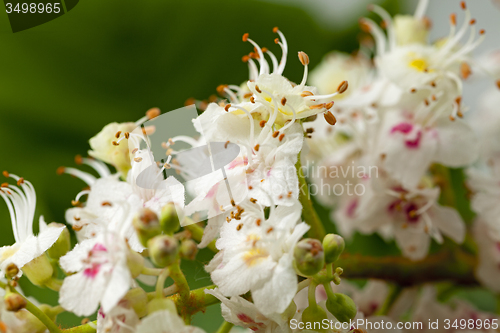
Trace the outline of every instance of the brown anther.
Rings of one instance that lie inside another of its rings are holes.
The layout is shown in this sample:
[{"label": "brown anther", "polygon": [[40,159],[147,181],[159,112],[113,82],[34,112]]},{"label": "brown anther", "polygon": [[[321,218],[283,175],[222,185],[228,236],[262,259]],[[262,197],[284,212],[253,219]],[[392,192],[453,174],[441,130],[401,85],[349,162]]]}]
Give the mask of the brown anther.
[{"label": "brown anther", "polygon": [[230,142],[229,140],[225,142],[224,147],[226,150],[228,146],[228,145]]},{"label": "brown anther", "polygon": [[250,101],[251,103],[255,103],[255,99],[253,95],[251,98],[250,96]]},{"label": "brown anther", "polygon": [[259,151],[260,145],[258,144],[257,143],[254,147],[255,152],[256,151]]},{"label": "brown anther", "polygon": [[244,55],[243,57],[242,55],[242,61],[246,63],[247,62],[251,59],[250,58],[248,55]]},{"label": "brown anther", "polygon": [[304,52],[303,51],[299,51],[298,53],[298,57],[303,66],[307,66],[309,63],[309,59],[308,55]]},{"label": "brown anther", "polygon": [[497,80],[496,83],[497,88],[500,89],[500,80]]},{"label": "brown anther", "polygon": [[455,26],[456,26],[456,14],[454,13],[453,12],[450,16],[450,23]]},{"label": "brown anther", "polygon": [[250,198],[250,202],[254,203],[254,205],[257,201],[258,200],[254,198]]},{"label": "brown anther", "polygon": [[110,202],[106,201],[105,201],[101,203],[102,206],[105,207],[103,206],[107,206],[111,207],[112,205]]},{"label": "brown anther", "polygon": [[438,98],[434,95],[432,95],[431,98],[433,101],[436,101],[437,99]]},{"label": "brown anther", "polygon": [[280,143],[282,141],[285,136],[285,135],[283,132],[282,134],[280,134],[279,139]]},{"label": "brown anther", "polygon": [[303,91],[301,94],[302,97],[310,96],[314,95],[312,92],[308,91]]},{"label": "brown anther", "polygon": [[236,206],[235,202],[232,198],[231,200],[231,204],[234,208]]},{"label": "brown anther", "polygon": [[325,103],[325,108],[328,110],[332,108],[334,104],[334,102],[332,101],[330,102],[326,104]]},{"label": "brown anther", "polygon": [[429,102],[427,99],[424,99],[424,104],[427,106],[429,106],[430,103]]},{"label": "brown anther", "polygon": [[229,217],[226,217],[226,221],[228,224],[231,220]]},{"label": "brown anther", "polygon": [[277,198],[281,200],[282,198],[283,200],[283,195],[281,195]]},{"label": "brown anther", "polygon": [[156,107],[153,107],[146,111],[146,115],[149,120],[153,119],[159,116],[161,113],[160,109]]},{"label": "brown anther", "polygon": [[56,171],[56,172],[58,175],[62,175],[65,171],[65,167],[63,166],[59,167],[58,167]]},{"label": "brown anther", "polygon": [[236,228],[237,231],[241,230],[243,226],[243,223],[240,223]]},{"label": "brown anther", "polygon": [[262,128],[265,127],[265,126],[267,122],[266,120],[262,120],[259,122],[259,126]]},{"label": "brown anther", "polygon": [[337,121],[334,115],[329,111],[328,111],[324,113],[324,117],[328,124],[332,125],[332,126],[336,124]]},{"label": "brown anther", "polygon": [[266,232],[267,234],[268,232],[268,234],[274,230],[274,228],[273,227],[269,227]]},{"label": "brown anther", "polygon": [[230,107],[231,107],[231,104],[227,104],[224,109],[225,109],[226,112],[228,112]]},{"label": "brown anther", "polygon": [[470,67],[466,62],[462,62],[460,66],[460,72],[463,79],[466,79],[470,76],[472,72]]},{"label": "brown anther", "polygon": [[0,332],[2,333],[6,333],[8,332],[8,328],[6,324],[2,321],[0,321]]},{"label": "brown anther", "polygon": [[258,93],[262,93],[262,92],[258,86],[259,85],[255,85],[255,89]]},{"label": "brown anther", "polygon": [[19,186],[24,183],[24,178],[22,177],[21,176],[17,182],[18,187]]},{"label": "brown anther", "polygon": [[348,82],[346,81],[342,81],[338,87],[337,90],[337,92],[341,94],[345,92],[348,88]]},{"label": "brown anther", "polygon": [[284,97],[281,99],[281,103],[284,107],[287,101],[286,97]]},{"label": "brown anther", "polygon": [[120,136],[122,132],[120,131],[118,131],[115,135],[116,138],[118,139]]},{"label": "brown anther", "polygon": [[418,90],[416,88],[412,88],[410,91],[412,93],[414,93]]},{"label": "brown anther", "polygon": [[455,121],[455,116],[454,118],[451,114],[449,117],[449,118],[451,121]]},{"label": "brown anther", "polygon": [[9,172],[5,171],[2,172],[2,173],[4,177],[9,177],[10,176]]},{"label": "brown anther", "polygon": [[10,185],[6,182],[4,184],[3,182],[0,186],[0,187],[5,188],[6,188]]},{"label": "brown anther", "polygon": [[484,35],[485,33],[485,29],[481,29],[479,32],[480,35]]},{"label": "brown anther", "polygon": [[212,94],[213,95],[210,95],[208,99],[209,101],[209,102],[213,103],[217,101],[218,97],[216,95]]},{"label": "brown anther", "polygon": [[80,217],[74,216],[74,220],[76,221],[80,221],[82,219]]},{"label": "brown anther", "polygon": [[[130,134],[129,132],[125,132],[124,135],[124,136],[127,140],[128,138],[129,140]],[[143,130],[144,132],[144,127]]]},{"label": "brown anther", "polygon": [[426,16],[425,15],[422,19],[423,22],[426,29],[426,30],[430,30],[432,27],[432,22],[430,18]]},{"label": "brown anther", "polygon": [[456,104],[459,105],[461,104],[462,97],[460,96],[458,96],[455,100]]},{"label": "brown anther", "polygon": [[223,84],[222,84],[220,85],[216,88],[216,91],[221,95],[223,95],[226,87],[228,86]]},{"label": "brown anther", "polygon": [[458,112],[457,110],[457,115],[459,118],[463,118],[463,113],[459,110]]},{"label": "brown anther", "polygon": [[287,198],[291,198],[292,197],[292,193],[290,190],[287,195]]},{"label": "brown anther", "polygon": [[279,135],[279,131],[275,131],[272,135],[273,138],[275,138]]},{"label": "brown anther", "polygon": [[262,219],[257,219],[256,221],[256,225],[259,226],[260,226],[262,221],[260,220]]},{"label": "brown anther", "polygon": [[249,35],[249,33],[245,33],[244,35],[243,33],[242,40],[243,42],[247,42]]},{"label": "brown anther", "polygon": [[71,202],[72,206],[77,206],[81,203],[78,201],[72,200]]},{"label": "brown anther", "polygon": [[249,98],[254,94],[250,92],[246,93],[243,95],[243,98]]},{"label": "brown anther", "polygon": [[273,33],[277,33],[279,29],[277,26],[273,28]]},{"label": "brown anther", "polygon": [[112,141],[112,143],[114,146],[118,146],[120,144],[116,141]]},{"label": "brown anther", "polygon": [[467,9],[465,1],[461,1],[460,5],[462,9],[462,10],[466,10]]},{"label": "brown anther", "polygon": [[260,181],[261,183],[264,182],[265,179],[261,179]]},{"label": "brown anther", "polygon": [[436,87],[436,83],[433,81],[431,81],[430,84],[432,87]]},{"label": "brown anther", "polygon": [[252,186],[248,186],[248,189],[251,190],[254,188]]},{"label": "brown anther", "polygon": [[365,19],[360,19],[359,22],[360,27],[363,32],[368,33],[371,31],[371,28],[369,24],[367,23]]},{"label": "brown anther", "polygon": [[138,151],[138,148],[134,148],[131,153],[134,154]]},{"label": "brown anther", "polygon": [[314,132],[314,128],[307,128],[306,131],[306,133],[313,133]]},{"label": "brown anther", "polygon": [[142,161],[142,157],[137,157],[133,159],[135,160],[133,161],[137,162],[141,162]]},{"label": "brown anther", "polygon": [[192,98],[188,98],[184,103],[185,106],[187,106],[195,104],[196,101],[195,98],[191,97]]},{"label": "brown anther", "polygon": [[251,52],[248,54],[249,58],[256,59],[257,59],[257,54],[255,52]]},{"label": "brown anther", "polygon": [[309,106],[310,109],[321,109],[325,108],[325,105],[327,104],[323,103],[321,104],[317,104]]}]

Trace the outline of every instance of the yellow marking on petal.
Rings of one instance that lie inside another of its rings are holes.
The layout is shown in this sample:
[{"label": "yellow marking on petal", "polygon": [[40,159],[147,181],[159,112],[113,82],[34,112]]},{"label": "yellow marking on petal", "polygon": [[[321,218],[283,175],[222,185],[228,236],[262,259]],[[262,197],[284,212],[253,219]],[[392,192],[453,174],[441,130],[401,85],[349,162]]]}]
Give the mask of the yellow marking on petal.
[{"label": "yellow marking on petal", "polygon": [[426,60],[421,58],[419,58],[411,61],[410,60],[409,66],[414,69],[415,69],[420,72],[423,72],[428,69],[428,64]]},{"label": "yellow marking on petal", "polygon": [[246,265],[250,267],[254,266],[263,260],[267,257],[268,257],[268,253],[265,251],[259,248],[252,248],[252,249],[246,252],[243,256],[243,260],[245,261]]}]

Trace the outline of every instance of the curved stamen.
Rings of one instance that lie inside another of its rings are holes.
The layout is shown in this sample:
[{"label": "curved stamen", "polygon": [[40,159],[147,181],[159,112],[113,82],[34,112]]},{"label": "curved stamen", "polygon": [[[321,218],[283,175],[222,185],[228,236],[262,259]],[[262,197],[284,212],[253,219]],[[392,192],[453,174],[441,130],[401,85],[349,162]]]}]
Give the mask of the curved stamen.
[{"label": "curved stamen", "polygon": [[80,202],[80,199],[85,195],[91,194],[89,193],[92,191],[88,190],[84,190],[80,192],[76,195],[75,200],[75,202]]},{"label": "curved stamen", "polygon": [[267,62],[264,57],[264,55],[261,48],[260,47],[256,42],[249,38],[245,39],[252,44],[255,48],[259,56],[259,66],[260,64],[259,76],[265,73],[269,73],[269,66]]},{"label": "curved stamen", "polygon": [[258,77],[259,76],[259,72],[256,64],[255,63],[252,59],[248,59],[249,71],[249,77],[251,81],[255,81]]},{"label": "curved stamen", "polygon": [[429,0],[420,0],[417,6],[414,16],[417,19],[422,19],[424,16],[426,12],[428,5]]},{"label": "curved stamen", "polygon": [[276,57],[271,51],[267,50],[266,49],[266,54],[268,54],[272,62],[273,66],[273,74],[278,68],[278,62]]},{"label": "curved stamen", "polygon": [[245,108],[235,105],[231,105],[231,108],[234,108],[243,111],[247,116],[249,120],[250,124],[250,145],[253,146],[254,140],[254,120],[250,112],[245,109]]},{"label": "curved stamen", "polygon": [[286,39],[283,33],[276,27],[272,30],[279,35],[281,42],[278,41],[279,46],[282,48],[282,56],[281,60],[279,64],[277,74],[282,74],[286,65],[288,51],[288,47]]},{"label": "curved stamen", "polygon": [[382,30],[375,22],[370,19],[366,18],[364,18],[360,21],[364,24],[369,28],[369,31],[372,35],[375,41],[377,48],[377,56],[381,56],[387,51],[386,46],[386,38]]},{"label": "curved stamen", "polygon": [[386,28],[388,36],[389,46],[392,50],[396,45],[396,37],[394,27],[394,23],[391,16],[389,14],[386,10],[379,6],[374,4],[369,7],[372,11],[376,13],[383,19],[386,24]]},{"label": "curved stamen", "polygon": [[112,175],[108,167],[103,162],[90,158],[82,158],[81,156],[77,155],[75,158],[76,163],[79,164],[84,164],[88,165],[94,169],[99,175],[102,178]]},{"label": "curved stamen", "polygon": [[74,168],[62,167],[58,169],[58,174],[66,173],[78,178],[85,182],[88,186],[92,186],[95,182],[96,181],[96,177],[88,173]]},{"label": "curved stamen", "polygon": [[17,223],[17,218],[14,207],[12,205],[9,197],[7,196],[10,194],[5,194],[4,191],[0,189],[0,195],[4,200],[8,208],[11,220],[12,227],[14,236],[16,243],[22,241],[19,235],[17,227],[18,221]]}]

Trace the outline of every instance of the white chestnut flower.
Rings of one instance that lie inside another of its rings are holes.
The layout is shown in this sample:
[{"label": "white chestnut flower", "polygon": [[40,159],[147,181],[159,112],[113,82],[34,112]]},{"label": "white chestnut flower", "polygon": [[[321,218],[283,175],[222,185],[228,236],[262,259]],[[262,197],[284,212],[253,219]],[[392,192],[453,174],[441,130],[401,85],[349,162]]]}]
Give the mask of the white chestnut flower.
[{"label": "white chestnut flower", "polygon": [[[40,219],[41,232],[35,236],[33,232],[33,224],[36,205],[36,194],[33,185],[28,181],[16,175],[4,171],[2,175],[12,178],[17,182],[17,186],[6,183],[3,183],[0,188],[0,197],[2,197],[7,205],[10,215],[15,242],[13,245],[0,247],[0,268],[4,274],[8,266],[12,264],[16,265],[18,269],[22,269],[27,264],[40,257],[56,242],[65,227],[43,228],[45,223],[42,216]],[[22,274],[20,270],[18,277]]]},{"label": "white chestnut flower", "polygon": [[224,296],[236,296],[251,291],[254,302],[261,313],[265,315],[284,312],[292,300],[297,290],[297,278],[293,265],[293,249],[299,240],[309,228],[308,224],[300,223],[301,206],[298,202],[290,207],[283,206],[271,207],[269,218],[266,219],[263,208],[257,203],[249,203],[239,207],[238,212],[229,222],[223,225],[220,237],[217,241],[216,245],[221,251],[215,256],[207,267],[212,279]]},{"label": "white chestnut flower", "polygon": [[136,327],[135,333],[149,333],[153,332],[172,333],[206,333],[203,329],[185,324],[184,322],[178,315],[167,310],[162,310],[154,312],[146,317],[142,319],[141,323]]}]

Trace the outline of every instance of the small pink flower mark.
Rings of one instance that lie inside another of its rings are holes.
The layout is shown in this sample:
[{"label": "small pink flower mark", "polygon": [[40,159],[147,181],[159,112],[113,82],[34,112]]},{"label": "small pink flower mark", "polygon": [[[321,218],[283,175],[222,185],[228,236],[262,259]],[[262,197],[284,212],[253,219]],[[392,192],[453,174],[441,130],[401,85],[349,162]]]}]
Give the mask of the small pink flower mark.
[{"label": "small pink flower mark", "polygon": [[84,272],[83,272],[86,277],[92,278],[92,279],[96,277],[96,276],[99,272],[100,268],[100,264],[94,263],[93,264],[92,262],[91,267],[85,269]]},{"label": "small pink flower mark", "polygon": [[400,132],[406,134],[410,133],[412,131],[413,127],[413,126],[411,123],[403,122],[395,126],[391,129],[391,133]]},{"label": "small pink flower mark", "polygon": [[412,140],[405,140],[405,145],[406,143],[407,148],[414,149],[420,148],[419,147],[422,135],[422,132],[420,131],[418,131],[416,138]]}]

